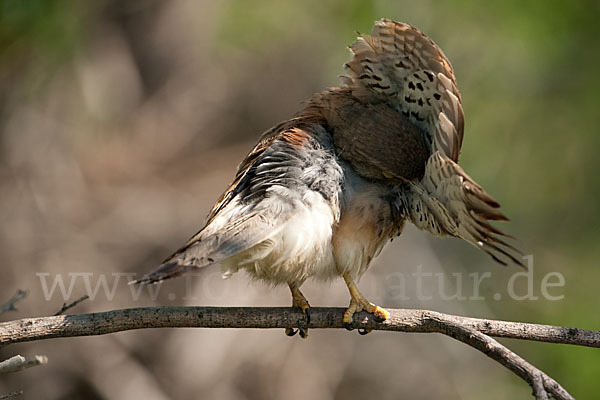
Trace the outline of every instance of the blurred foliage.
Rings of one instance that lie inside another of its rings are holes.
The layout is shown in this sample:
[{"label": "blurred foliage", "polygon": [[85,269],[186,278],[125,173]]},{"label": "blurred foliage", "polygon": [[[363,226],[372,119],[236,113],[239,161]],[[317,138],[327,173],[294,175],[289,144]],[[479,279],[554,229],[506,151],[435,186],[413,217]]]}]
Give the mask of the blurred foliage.
[{"label": "blurred foliage", "polygon": [[[109,192],[115,187],[156,184],[156,192],[139,197],[146,199],[167,193],[161,207],[174,203],[160,222],[120,239],[143,244],[134,258],[129,244],[116,240],[89,244],[88,249],[120,248],[122,253],[103,253],[97,265],[105,265],[111,257],[146,265],[148,253],[163,251],[172,236],[198,224],[182,215],[171,197],[185,197],[187,207],[197,210],[196,193],[187,183],[214,172],[198,160],[230,157],[231,173],[236,162],[231,149],[242,142],[244,150],[261,131],[293,112],[296,104],[324,85],[336,86],[356,31],[369,32],[374,20],[384,17],[412,23],[429,35],[443,48],[456,70],[466,116],[466,133],[461,158],[462,167],[499,200],[512,220],[509,230],[519,238],[526,253],[535,255],[536,275],[558,270],[565,275],[564,301],[490,302],[488,306],[500,318],[600,329],[598,302],[600,222],[600,156],[600,111],[600,3],[592,0],[545,0],[489,2],[473,1],[320,1],[284,2],[271,0],[173,3],[154,0],[136,1],[0,0],[0,183],[7,208],[32,203],[29,211],[0,210],[3,226],[0,248],[8,258],[34,264],[52,235],[71,223],[75,233],[62,239],[61,244],[80,238],[94,206],[100,219],[110,213],[120,222],[118,210],[107,213],[107,204],[131,194]],[[556,345],[509,342],[510,346],[554,377],[578,398],[592,398],[597,392],[600,361],[595,350]],[[430,242],[441,258],[472,266],[480,257],[471,249],[454,241]],[[58,185],[63,196],[50,202],[44,185]],[[15,245],[22,236],[39,246],[29,253]],[[498,277],[489,290],[506,286]],[[217,156],[200,152],[214,148],[221,151]],[[46,206],[52,208],[52,219],[43,214]],[[150,230],[161,231],[162,237],[149,236]],[[4,282],[19,282],[16,273]],[[16,113],[27,106],[29,113]],[[504,391],[504,381],[496,389]]]},{"label": "blurred foliage", "polygon": [[5,81],[17,77],[28,76],[22,82],[23,86],[19,88],[25,94],[29,94],[38,87],[52,77],[52,73],[63,62],[69,58],[81,43],[85,42],[88,27],[87,23],[92,18],[93,12],[101,7],[103,1],[93,2],[73,2],[66,0],[58,0],[54,1],[38,0],[23,1],[15,0],[0,0],[0,80]]},{"label": "blurred foliage", "polygon": [[0,7],[0,16],[2,23],[0,29],[0,44],[4,51],[18,41],[24,43],[24,46],[39,48],[47,53],[46,55],[51,56],[72,48],[74,42],[78,40],[83,32],[81,9],[85,2],[69,4],[64,1],[55,1],[33,0],[25,2],[16,0],[2,0]]}]

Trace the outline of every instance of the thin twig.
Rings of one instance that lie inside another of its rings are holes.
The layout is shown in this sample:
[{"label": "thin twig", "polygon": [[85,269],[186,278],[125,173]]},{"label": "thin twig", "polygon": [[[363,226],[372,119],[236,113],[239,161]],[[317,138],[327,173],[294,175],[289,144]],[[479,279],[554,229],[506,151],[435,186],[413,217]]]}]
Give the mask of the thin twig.
[{"label": "thin twig", "polygon": [[16,303],[20,300],[27,296],[27,291],[22,291],[24,290],[19,289],[15,295],[6,303],[2,305],[0,305],[0,314],[2,314],[9,311],[17,311]]},{"label": "thin twig", "polygon": [[58,316],[63,314],[63,313],[69,309],[74,307],[80,303],[90,298],[89,297],[88,295],[85,295],[69,304],[65,303],[63,305],[61,309],[54,314],[54,316]]},{"label": "thin twig", "polygon": [[8,399],[9,398],[18,396],[23,394],[23,390],[18,390],[20,391],[15,391],[1,395],[0,396],[0,400]]},{"label": "thin twig", "polygon": [[[293,308],[281,307],[265,308],[247,307],[149,307],[117,310],[98,313],[31,318],[0,323],[0,347],[14,343],[64,337],[101,335],[116,332],[136,329],[174,327],[231,328],[293,328],[304,322],[304,313]],[[363,312],[355,314],[353,328],[418,333],[441,333],[474,347],[500,363],[530,384],[537,399],[547,399],[549,395],[559,400],[573,399],[558,383],[522,358],[489,336],[555,343],[561,343],[600,348],[600,332],[573,328],[462,317],[425,310],[396,309],[390,311],[390,318],[383,322],[377,322],[370,314]],[[345,308],[320,308],[312,307],[309,328],[345,328],[342,318]]]},{"label": "thin twig", "polygon": [[18,355],[4,361],[0,362],[0,374],[5,374],[20,371],[32,367],[45,364],[48,362],[48,358],[45,356],[36,355],[31,359],[27,359],[20,355]]}]

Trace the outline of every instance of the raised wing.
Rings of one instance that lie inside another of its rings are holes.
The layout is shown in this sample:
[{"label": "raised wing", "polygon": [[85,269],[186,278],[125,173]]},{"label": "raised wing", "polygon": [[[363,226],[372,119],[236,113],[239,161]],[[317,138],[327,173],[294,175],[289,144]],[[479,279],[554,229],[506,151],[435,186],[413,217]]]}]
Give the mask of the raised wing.
[{"label": "raised wing", "polygon": [[464,119],[460,94],[457,88],[452,66],[440,48],[428,37],[416,28],[410,25],[386,19],[382,19],[375,24],[371,35],[362,35],[349,47],[353,55],[352,59],[345,65],[347,76],[342,77],[344,85],[352,90],[353,95],[366,101],[388,101],[425,132],[432,152],[440,151],[456,162],[458,158],[463,139]]},{"label": "raised wing", "polygon": [[357,173],[367,179],[392,183],[397,183],[409,180],[419,179],[423,176],[425,165],[430,154],[430,150],[423,132],[406,117],[387,102],[367,103],[353,96],[348,88],[331,89],[315,94],[303,112],[304,116],[320,115],[332,136],[337,155],[352,166]]}]

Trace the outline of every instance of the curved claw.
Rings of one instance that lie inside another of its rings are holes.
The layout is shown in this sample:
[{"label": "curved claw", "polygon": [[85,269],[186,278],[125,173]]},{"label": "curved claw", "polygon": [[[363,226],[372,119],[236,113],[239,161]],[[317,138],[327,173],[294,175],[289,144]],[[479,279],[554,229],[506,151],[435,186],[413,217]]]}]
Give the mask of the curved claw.
[{"label": "curved claw", "polygon": [[[298,329],[294,333],[298,332],[301,338],[305,338],[308,336],[308,332],[310,321],[310,306],[308,302],[297,287],[290,284],[290,288],[292,295],[292,307],[296,307],[300,308],[305,316],[304,321],[300,320],[298,322]],[[285,333],[289,336],[293,336],[288,333],[288,329],[292,331],[292,328],[287,328]]]},{"label": "curved claw", "polygon": [[359,328],[358,331],[359,334],[364,336],[372,332],[372,329],[366,328]]},{"label": "curved claw", "polygon": [[351,300],[349,306],[345,312],[343,317],[343,321],[346,325],[352,322],[354,314],[363,310],[373,315],[374,319],[378,322],[382,322],[388,319],[390,315],[389,312],[367,300],[359,291],[351,277],[346,272],[343,275],[351,295]]},{"label": "curved claw", "polygon": [[353,331],[354,329],[353,324],[350,322],[345,322],[344,325],[345,329],[349,331]]},{"label": "curved claw", "polygon": [[308,335],[307,329],[305,330],[301,325],[299,321],[298,323],[298,328],[299,336],[304,339],[306,339]]},{"label": "curved claw", "polygon": [[285,330],[285,334],[289,337],[291,337],[295,336],[298,331],[292,328],[286,328]]},{"label": "curved claw", "polygon": [[306,307],[303,311],[305,315],[305,327],[302,326],[301,321],[298,321],[298,330],[300,337],[304,339],[307,338],[308,334],[308,329],[310,322],[310,307]]},{"label": "curved claw", "polygon": [[376,322],[383,322],[387,320],[390,316],[389,312],[382,308],[378,306],[374,306],[374,310],[367,310],[372,313]]}]

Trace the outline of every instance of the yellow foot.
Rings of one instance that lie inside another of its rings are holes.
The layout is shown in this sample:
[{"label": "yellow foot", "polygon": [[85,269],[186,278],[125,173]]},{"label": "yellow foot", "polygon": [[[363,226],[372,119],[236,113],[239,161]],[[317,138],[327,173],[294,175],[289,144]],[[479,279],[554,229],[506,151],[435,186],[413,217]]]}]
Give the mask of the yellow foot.
[{"label": "yellow foot", "polygon": [[292,295],[292,307],[296,307],[300,308],[305,315],[305,327],[302,326],[301,321],[298,321],[298,329],[290,328],[286,328],[285,332],[287,336],[294,336],[298,332],[301,338],[306,338],[308,335],[308,326],[310,322],[310,306],[307,300],[296,286],[289,284]]},{"label": "yellow foot", "polygon": [[359,300],[353,297],[348,308],[345,312],[343,318],[343,322],[346,324],[351,324],[353,321],[353,315],[357,312],[364,310],[374,315],[375,318],[380,321],[383,321],[389,318],[389,312],[382,308],[374,304],[363,298]]},{"label": "yellow foot", "polygon": [[[354,329],[352,325],[354,314],[363,310],[374,315],[376,320],[381,321],[387,320],[390,314],[384,309],[370,302],[361,294],[356,285],[346,272],[343,276],[349,289],[351,296],[350,304],[343,317],[343,321],[347,329],[350,330]],[[370,329],[363,329],[358,332],[363,335],[372,331]]]}]

